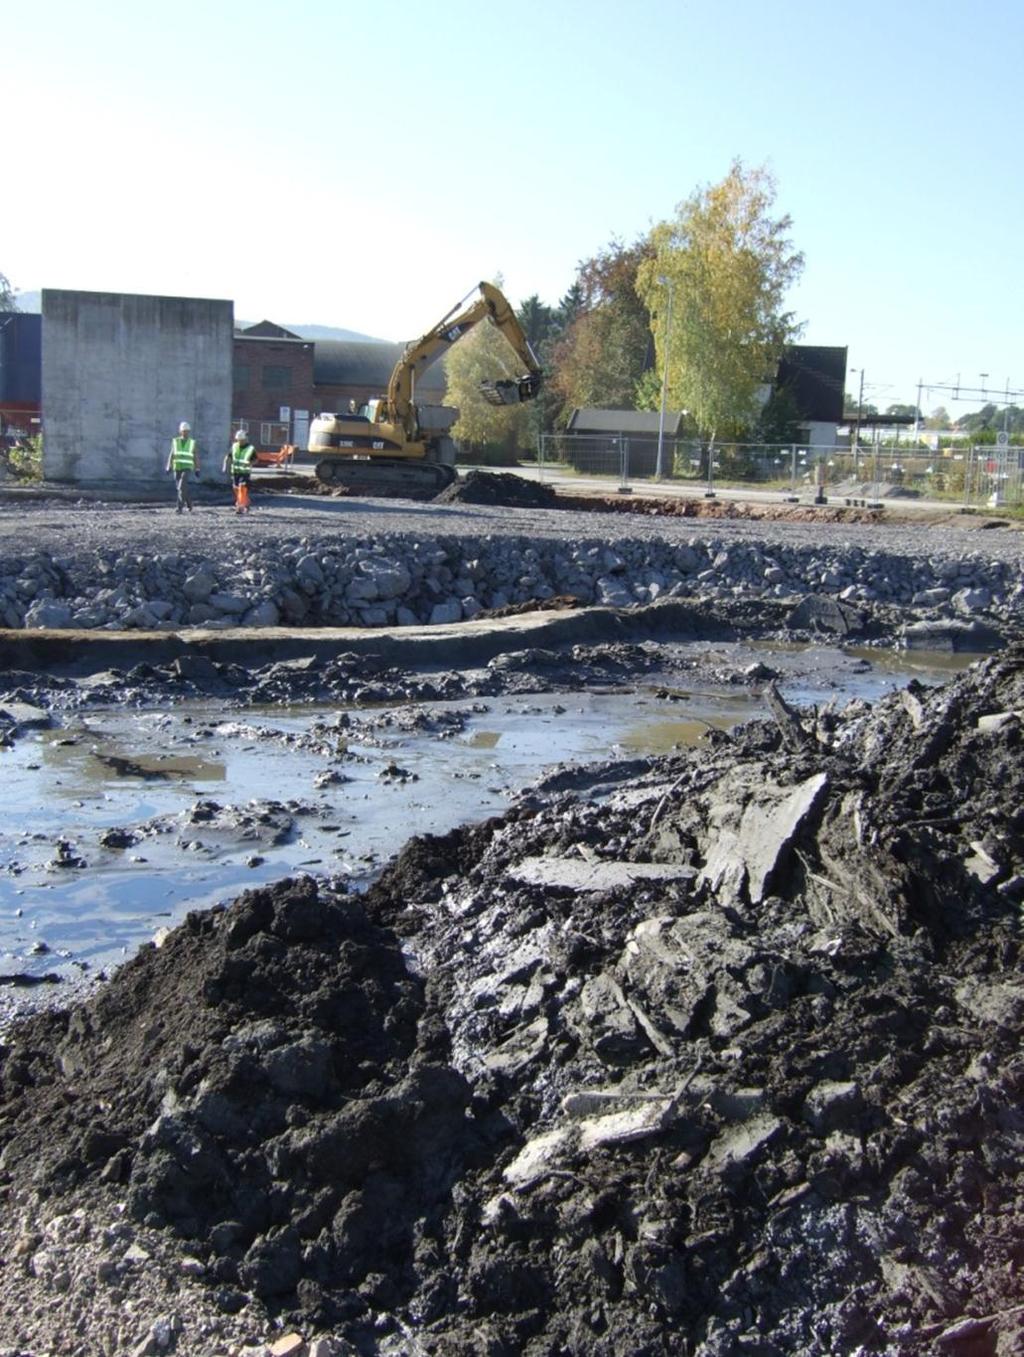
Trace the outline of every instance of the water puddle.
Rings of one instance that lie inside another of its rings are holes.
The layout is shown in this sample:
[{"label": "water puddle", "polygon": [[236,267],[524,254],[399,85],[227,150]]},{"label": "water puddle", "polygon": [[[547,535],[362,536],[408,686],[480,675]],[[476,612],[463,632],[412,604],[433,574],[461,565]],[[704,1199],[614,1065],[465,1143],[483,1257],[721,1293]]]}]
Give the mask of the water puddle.
[{"label": "water puddle", "polygon": [[[425,708],[231,710],[216,704],[183,705],[160,712],[91,709],[57,727],[29,734],[0,754],[0,980],[106,969],[189,911],[232,900],[241,890],[301,869],[365,882],[413,833],[439,833],[504,810],[513,796],[554,764],[668,752],[765,711],[756,688],[687,684],[676,674],[670,690],[653,684],[629,691],[558,694],[433,704]],[[749,654],[780,672],[785,695],[798,703],[876,696],[914,677],[940,682],[950,658],[848,652],[778,647]],[[737,648],[697,647],[704,674],[719,657],[735,671]]]}]

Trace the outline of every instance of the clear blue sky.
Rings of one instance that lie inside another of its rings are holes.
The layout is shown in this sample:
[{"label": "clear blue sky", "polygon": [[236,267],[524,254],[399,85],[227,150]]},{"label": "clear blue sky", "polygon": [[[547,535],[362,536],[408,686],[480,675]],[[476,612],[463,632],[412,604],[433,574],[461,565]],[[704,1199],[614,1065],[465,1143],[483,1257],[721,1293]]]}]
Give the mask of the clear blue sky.
[{"label": "clear blue sky", "polygon": [[[553,304],[571,284],[576,264],[616,237],[631,242],[697,188],[723,178],[733,158],[770,167],[807,269],[791,300],[810,343],[849,345],[851,369],[866,369],[866,397],[880,405],[913,399],[918,378],[1024,388],[1020,238],[1024,214],[1019,101],[1013,89],[1024,51],[1024,5],[1018,0],[869,0],[856,6],[824,0],[748,0],[695,4],[685,0],[437,0],[433,3],[322,0],[83,4],[54,0],[10,8],[3,23],[4,170],[17,166],[17,195],[9,178],[0,241],[0,268],[17,288],[62,287],[234,298],[239,317],[340,325],[390,339],[417,336],[481,279],[500,273],[514,302],[535,292]],[[963,413],[981,401],[955,405],[937,391],[921,403]]]}]

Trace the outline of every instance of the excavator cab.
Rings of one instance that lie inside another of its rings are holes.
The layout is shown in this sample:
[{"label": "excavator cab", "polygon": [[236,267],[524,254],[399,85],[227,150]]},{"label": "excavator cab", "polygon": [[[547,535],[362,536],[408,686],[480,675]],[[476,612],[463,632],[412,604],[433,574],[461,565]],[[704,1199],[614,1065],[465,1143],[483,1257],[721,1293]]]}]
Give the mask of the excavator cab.
[{"label": "excavator cab", "polygon": [[518,404],[535,398],[541,387],[542,382],[541,373],[527,373],[518,379],[494,380],[486,380],[480,383],[480,392],[486,401],[495,406],[501,406]]}]

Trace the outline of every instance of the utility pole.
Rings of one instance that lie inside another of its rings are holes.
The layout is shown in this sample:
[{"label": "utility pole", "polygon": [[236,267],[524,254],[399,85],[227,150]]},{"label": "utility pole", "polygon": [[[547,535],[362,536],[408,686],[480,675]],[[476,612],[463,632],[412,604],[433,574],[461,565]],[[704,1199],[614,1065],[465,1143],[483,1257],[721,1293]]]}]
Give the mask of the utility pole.
[{"label": "utility pole", "polygon": [[860,368],[860,376],[856,420],[853,441],[855,460],[857,456],[857,450],[859,446],[859,438],[861,422],[863,402],[864,382],[864,368]]},{"label": "utility pole", "polygon": [[664,434],[669,366],[669,347],[670,343],[673,291],[673,283],[671,278],[663,276],[658,278],[659,283],[667,288],[667,304],[664,340],[663,369],[655,475],[657,480],[664,479]]}]

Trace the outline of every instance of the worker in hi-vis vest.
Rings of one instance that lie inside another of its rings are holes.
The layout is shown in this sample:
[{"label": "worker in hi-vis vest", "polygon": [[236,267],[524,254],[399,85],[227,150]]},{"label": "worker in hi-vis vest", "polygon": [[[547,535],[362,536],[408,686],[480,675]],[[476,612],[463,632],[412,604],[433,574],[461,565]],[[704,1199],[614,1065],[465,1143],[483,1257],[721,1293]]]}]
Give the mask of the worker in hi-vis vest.
[{"label": "worker in hi-vis vest", "polygon": [[222,470],[226,472],[230,470],[234,492],[236,514],[248,514],[250,505],[249,498],[249,487],[255,450],[245,430],[240,429],[235,433],[232,445],[224,460]]},{"label": "worker in hi-vis vest", "polygon": [[196,442],[191,436],[191,430],[188,422],[182,421],[179,425],[178,436],[172,439],[166,470],[174,473],[177,496],[176,513],[181,514],[186,507],[191,513],[193,509],[189,491],[189,478],[193,473],[198,477],[200,469]]}]

